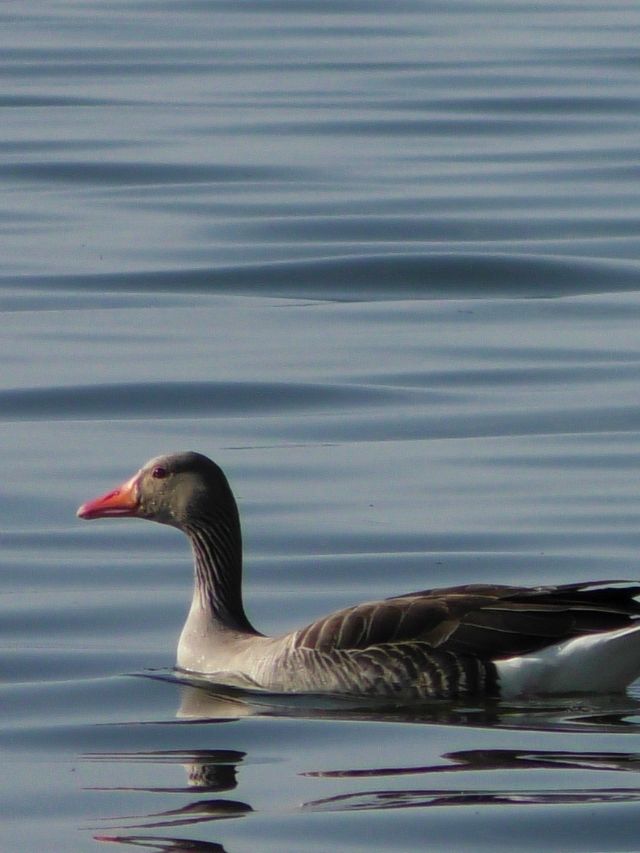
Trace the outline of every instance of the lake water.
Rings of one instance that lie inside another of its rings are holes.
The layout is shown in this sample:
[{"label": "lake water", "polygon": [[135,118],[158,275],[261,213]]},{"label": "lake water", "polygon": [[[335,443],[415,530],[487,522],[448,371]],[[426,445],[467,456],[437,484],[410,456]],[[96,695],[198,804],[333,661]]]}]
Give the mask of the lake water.
[{"label": "lake water", "polygon": [[215,458],[230,476],[244,524],[246,608],[258,629],[279,633],[349,603],[427,587],[470,582],[538,583],[639,576],[640,514],[640,6],[633,0],[493,0],[432,2],[144,0],[103,3],[86,0],[5,0],[1,8],[0,439],[1,452],[0,705],[3,713],[0,848],[5,853],[118,849],[218,851],[637,851],[640,816],[640,689],[612,699],[383,709],[312,699],[258,696],[180,684],[172,674],[176,642],[190,598],[191,557],[177,531],[133,520],[85,523],[74,518],[77,505],[115,485],[160,451],[195,448]]}]

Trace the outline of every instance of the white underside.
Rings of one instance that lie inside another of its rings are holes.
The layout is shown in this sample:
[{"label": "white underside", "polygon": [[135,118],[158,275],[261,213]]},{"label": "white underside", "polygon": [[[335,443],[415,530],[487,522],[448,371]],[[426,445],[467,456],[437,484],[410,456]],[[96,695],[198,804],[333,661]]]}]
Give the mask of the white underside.
[{"label": "white underside", "polygon": [[500,695],[505,698],[523,696],[576,693],[622,693],[630,683],[640,676],[640,623],[619,630],[583,636],[560,643],[537,652],[496,662],[500,686]]}]

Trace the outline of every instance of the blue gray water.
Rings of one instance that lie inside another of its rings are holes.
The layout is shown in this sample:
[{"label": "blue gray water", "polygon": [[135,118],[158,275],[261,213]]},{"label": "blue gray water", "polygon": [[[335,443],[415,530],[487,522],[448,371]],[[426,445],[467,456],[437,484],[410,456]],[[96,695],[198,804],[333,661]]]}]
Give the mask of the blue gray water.
[{"label": "blue gray water", "polygon": [[638,850],[640,690],[608,700],[386,709],[245,695],[179,684],[171,675],[176,641],[190,597],[190,554],[178,532],[138,521],[79,522],[76,505],[115,485],[160,451],[193,448],[213,456],[227,472],[239,498],[246,546],[246,607],[254,623],[265,632],[285,631],[341,605],[415,589],[475,581],[534,583],[640,576],[640,276],[640,8],[636,2],[371,0],[62,2],[5,0],[0,13],[3,49],[0,54],[0,448],[0,707],[3,714],[0,847],[4,853],[114,849],[246,851],[629,851]]}]

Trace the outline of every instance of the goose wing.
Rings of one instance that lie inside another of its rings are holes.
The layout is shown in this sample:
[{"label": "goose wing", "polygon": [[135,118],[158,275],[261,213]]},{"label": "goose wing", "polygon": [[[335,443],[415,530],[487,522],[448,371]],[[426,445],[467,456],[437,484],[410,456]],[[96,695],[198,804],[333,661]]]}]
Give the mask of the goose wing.
[{"label": "goose wing", "polygon": [[640,594],[640,585],[622,581],[608,581],[532,588],[494,585],[473,585],[422,591],[347,608],[315,622],[295,633],[294,647],[327,652],[334,650],[365,649],[371,646],[419,642],[433,649],[489,660],[532,652],[573,636],[622,628],[640,615],[640,606],[634,598]]}]

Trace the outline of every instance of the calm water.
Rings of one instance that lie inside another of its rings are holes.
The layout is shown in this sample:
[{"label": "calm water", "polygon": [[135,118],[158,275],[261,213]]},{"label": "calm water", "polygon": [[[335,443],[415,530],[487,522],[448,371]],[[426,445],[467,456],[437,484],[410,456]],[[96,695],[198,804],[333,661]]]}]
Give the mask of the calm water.
[{"label": "calm water", "polygon": [[5,1],[1,8],[0,441],[1,452],[0,705],[3,712],[0,847],[3,852],[129,849],[243,853],[250,851],[637,851],[640,814],[640,689],[615,700],[387,709],[227,692],[177,683],[170,670],[190,595],[190,554],[176,531],[134,521],[81,523],[73,517],[77,504],[113,486],[158,452],[193,447],[218,459],[238,494],[245,529],[247,611],[264,632],[281,632],[348,603],[431,586],[476,581],[518,583],[638,576],[640,419],[640,8],[635,0],[438,2],[139,0],[128,2]]}]

